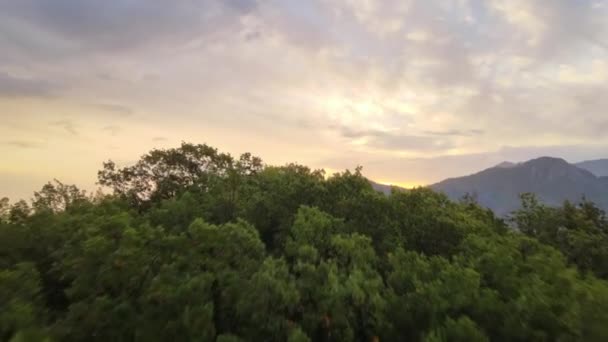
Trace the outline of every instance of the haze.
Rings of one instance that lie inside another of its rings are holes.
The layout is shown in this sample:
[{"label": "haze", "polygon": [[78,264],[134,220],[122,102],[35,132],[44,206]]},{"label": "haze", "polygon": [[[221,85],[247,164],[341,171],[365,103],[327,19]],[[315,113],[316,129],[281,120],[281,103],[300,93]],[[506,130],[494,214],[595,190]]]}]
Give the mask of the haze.
[{"label": "haze", "polygon": [[0,195],[24,199],[52,177],[92,190],[102,161],[109,159],[127,165],[152,148],[175,147],[182,141],[206,143],[233,154],[250,151],[271,164],[297,162],[332,171],[364,165],[365,175],[377,181],[405,186],[428,184],[445,178],[467,174],[506,160],[519,161],[548,154],[574,161],[605,157],[608,145],[608,1],[566,0],[544,1],[516,0],[368,1],[255,1],[251,0],[197,1],[121,0],[110,1],[62,0],[1,0],[0,13]]}]

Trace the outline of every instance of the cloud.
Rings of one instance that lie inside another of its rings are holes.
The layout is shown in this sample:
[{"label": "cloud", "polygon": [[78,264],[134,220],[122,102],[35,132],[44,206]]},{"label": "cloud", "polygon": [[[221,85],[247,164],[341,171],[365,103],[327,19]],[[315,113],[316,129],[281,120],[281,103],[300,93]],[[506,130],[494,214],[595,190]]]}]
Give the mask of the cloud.
[{"label": "cloud", "polygon": [[606,9],[593,5],[606,2],[585,0],[581,1],[555,0],[549,3],[541,0],[493,0],[488,2],[489,9],[497,12],[511,28],[512,37],[519,42],[524,44],[521,50],[537,57],[554,59],[577,54],[581,48],[586,49],[590,44],[598,45],[605,37],[607,27],[605,19]]},{"label": "cloud", "polygon": [[484,134],[484,130],[476,129],[463,130],[455,129],[448,129],[450,130],[440,131],[424,131],[425,134],[437,136],[460,136],[469,137]]},{"label": "cloud", "polygon": [[211,34],[228,26],[238,24],[238,17],[254,10],[256,6],[255,0],[201,1],[187,0],[169,3],[163,1],[131,0],[104,1],[88,0],[59,0],[50,2],[42,0],[25,0],[16,2],[1,2],[0,13],[23,22],[75,44],[74,48],[81,52],[88,50],[104,50],[131,49],[143,46],[158,45],[178,41],[186,42],[201,35]]},{"label": "cloud", "polygon": [[75,124],[72,121],[68,120],[61,120],[57,121],[54,121],[49,124],[52,126],[59,127],[69,134],[74,136],[78,136],[79,134]]},{"label": "cloud", "polygon": [[42,143],[33,141],[23,140],[9,140],[3,142],[4,145],[22,149],[31,149],[40,148],[44,145]]},{"label": "cloud", "polygon": [[[373,130],[354,130],[348,127],[342,127],[339,132],[343,137],[352,139],[356,145],[363,145],[378,149],[402,151],[412,150],[417,151],[438,151],[447,150],[455,146],[450,140],[443,137],[432,136],[412,135],[397,131],[393,132],[389,131]],[[446,134],[441,134],[445,136]]]},{"label": "cloud", "polygon": [[0,97],[16,98],[17,97],[46,97],[54,94],[58,87],[51,83],[43,80],[39,80],[31,78],[27,78],[17,77],[5,72],[0,72]]},{"label": "cloud", "polygon": [[121,116],[131,116],[134,112],[132,108],[125,106],[116,104],[102,103],[97,103],[99,104],[94,104],[93,106],[105,112],[106,112]]},{"label": "cloud", "polygon": [[102,128],[102,130],[108,132],[110,135],[115,136],[121,131],[121,128],[119,126],[115,125],[107,125]]},{"label": "cloud", "polygon": [[446,151],[455,146],[453,143],[446,139],[441,139],[425,136],[412,136],[400,134],[394,134],[387,133],[379,135],[371,136],[366,145],[387,150],[424,152],[429,151]]},{"label": "cloud", "polygon": [[[32,136],[40,114],[77,118],[81,136],[116,134],[118,126],[130,134],[117,134],[111,144],[129,148],[108,152],[99,147],[98,155],[131,159],[157,142],[205,138],[212,144],[238,154],[244,145],[270,162],[296,160],[322,166],[323,162],[342,157],[371,167],[374,173],[396,180],[408,170],[430,179],[478,169],[503,158],[566,151],[573,158],[587,154],[584,149],[608,145],[608,96],[608,55],[608,0],[531,0],[385,0],[311,1],[189,0],[168,3],[160,0],[118,0],[114,1],[72,0],[26,0],[0,2],[0,66],[0,97],[12,99],[0,103],[2,113],[16,113],[6,120],[21,130],[3,129],[6,140],[21,140],[23,136]],[[404,157],[440,158],[434,163]],[[544,146],[578,146],[582,148],[550,148]]]}]

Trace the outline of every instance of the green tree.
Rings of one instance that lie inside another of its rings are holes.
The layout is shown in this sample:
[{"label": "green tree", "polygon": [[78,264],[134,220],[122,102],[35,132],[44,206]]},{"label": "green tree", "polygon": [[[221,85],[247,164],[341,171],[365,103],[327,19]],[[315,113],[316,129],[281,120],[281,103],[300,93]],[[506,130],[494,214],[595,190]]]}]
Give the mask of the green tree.
[{"label": "green tree", "polygon": [[5,197],[0,199],[0,224],[8,222],[9,218],[10,208],[10,199]]},{"label": "green tree", "polygon": [[237,304],[237,313],[244,323],[243,335],[252,340],[277,341],[286,341],[294,324],[293,319],[300,298],[295,284],[295,280],[291,274],[284,260],[269,257],[247,283],[243,289],[243,296]]},{"label": "green tree", "polygon": [[560,207],[548,207],[542,204],[531,194],[523,194],[522,199],[522,209],[513,213],[513,221],[520,231],[560,250],[567,257],[569,262],[577,266],[580,270],[592,272],[596,275],[603,278],[608,277],[608,221],[603,211],[598,208],[592,203],[583,199],[577,206],[567,201]]},{"label": "green tree", "polygon": [[16,340],[32,340],[36,337],[42,340],[44,336],[45,313],[43,300],[41,290],[40,277],[34,265],[30,263],[18,263],[13,268],[7,269],[0,269],[0,303],[2,303],[2,310],[0,310],[0,336],[3,341],[7,341],[13,338]]},{"label": "green tree", "polygon": [[17,224],[25,222],[28,217],[31,213],[31,209],[27,202],[23,200],[20,200],[12,205],[9,211],[8,219],[11,223],[15,223]]},{"label": "green tree", "polygon": [[40,211],[49,210],[53,212],[60,212],[68,209],[72,206],[87,201],[87,196],[85,191],[79,189],[73,185],[66,185],[55,179],[53,183],[50,182],[44,185],[40,191],[34,193],[34,199],[32,203],[33,209],[38,212]]},{"label": "green tree", "polygon": [[301,165],[291,164],[283,167],[267,167],[253,178],[254,187],[241,212],[241,217],[255,226],[258,230],[262,239],[270,251],[279,251],[283,248],[286,241],[288,232],[293,223],[296,212],[302,205],[315,206],[323,200],[326,190],[324,186],[324,172],[318,170],[314,171]]},{"label": "green tree", "polygon": [[148,202],[158,202],[164,199],[169,199],[192,187],[204,192],[208,190],[210,179],[214,177],[227,177],[233,173],[242,174],[250,174],[258,172],[262,166],[260,159],[245,153],[237,162],[228,154],[221,153],[207,145],[196,145],[183,143],[179,148],[164,150],[154,150],[143,156],[135,165],[122,168],[118,168],[114,162],[110,161],[104,163],[104,168],[98,174],[99,184],[112,188],[116,194],[125,197],[135,205],[142,205]]},{"label": "green tree", "polygon": [[325,177],[325,172],[294,164],[278,167],[262,165],[260,159],[244,153],[238,160],[205,145],[182,144],[180,148],[152,151],[133,166],[119,169],[108,163],[100,173],[100,182],[114,189],[114,194],[89,197],[75,187],[51,182],[35,194],[31,205],[23,200],[12,205],[5,199],[0,201],[0,340],[14,341],[404,341],[603,341],[608,335],[608,250],[608,223],[605,213],[588,200],[550,208],[531,195],[523,195],[523,209],[514,213],[509,225],[469,197],[455,203],[425,187],[383,195],[373,190],[359,168]]}]

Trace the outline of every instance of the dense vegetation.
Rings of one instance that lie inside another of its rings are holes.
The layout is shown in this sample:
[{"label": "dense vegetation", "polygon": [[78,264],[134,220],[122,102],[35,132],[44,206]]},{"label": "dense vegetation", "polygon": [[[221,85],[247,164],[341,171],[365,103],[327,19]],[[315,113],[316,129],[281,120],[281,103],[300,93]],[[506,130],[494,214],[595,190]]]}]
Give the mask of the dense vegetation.
[{"label": "dense vegetation", "polygon": [[181,148],[151,151],[135,165],[123,169],[108,161],[99,173],[99,183],[113,190],[113,195],[88,195],[74,187],[57,182],[46,184],[31,202],[0,202],[0,339],[6,341],[479,341],[602,341],[608,334],[608,222],[603,212],[587,201],[551,209],[525,194],[522,209],[503,220],[468,197],[457,203],[424,187],[406,192],[395,190],[389,197],[374,191],[358,169],[329,176],[300,165],[264,166],[259,158],[246,154],[237,159],[205,145],[182,144]]}]

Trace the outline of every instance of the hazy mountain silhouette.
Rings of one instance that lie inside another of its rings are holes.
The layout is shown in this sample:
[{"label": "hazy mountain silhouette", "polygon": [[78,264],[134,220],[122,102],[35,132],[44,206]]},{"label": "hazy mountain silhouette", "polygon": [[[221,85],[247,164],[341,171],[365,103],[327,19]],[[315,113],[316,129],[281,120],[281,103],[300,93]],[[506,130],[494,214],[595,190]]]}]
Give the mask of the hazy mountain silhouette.
[{"label": "hazy mountain silhouette", "polygon": [[456,199],[462,198],[467,193],[475,196],[480,204],[492,209],[499,214],[506,214],[520,207],[519,194],[528,192],[535,193],[541,201],[549,205],[561,205],[565,200],[578,201],[584,196],[604,209],[608,209],[608,177],[599,177],[587,170],[571,164],[560,158],[542,157],[522,163],[515,164],[506,162],[472,175],[456,178],[447,179],[431,186],[434,190],[443,192],[451,198]]},{"label": "hazy mountain silhouette", "polygon": [[600,159],[594,160],[585,161],[575,164],[578,167],[589,171],[595,175],[599,177],[608,177],[608,159]]},{"label": "hazy mountain silhouette", "polygon": [[503,162],[495,166],[497,168],[511,168],[517,166],[518,164],[506,161]]},{"label": "hazy mountain silhouette", "polygon": [[375,190],[383,193],[387,195],[391,194],[392,190],[392,188],[397,188],[395,189],[406,191],[407,189],[393,185],[389,185],[377,183],[371,180],[369,180],[370,183]]}]

